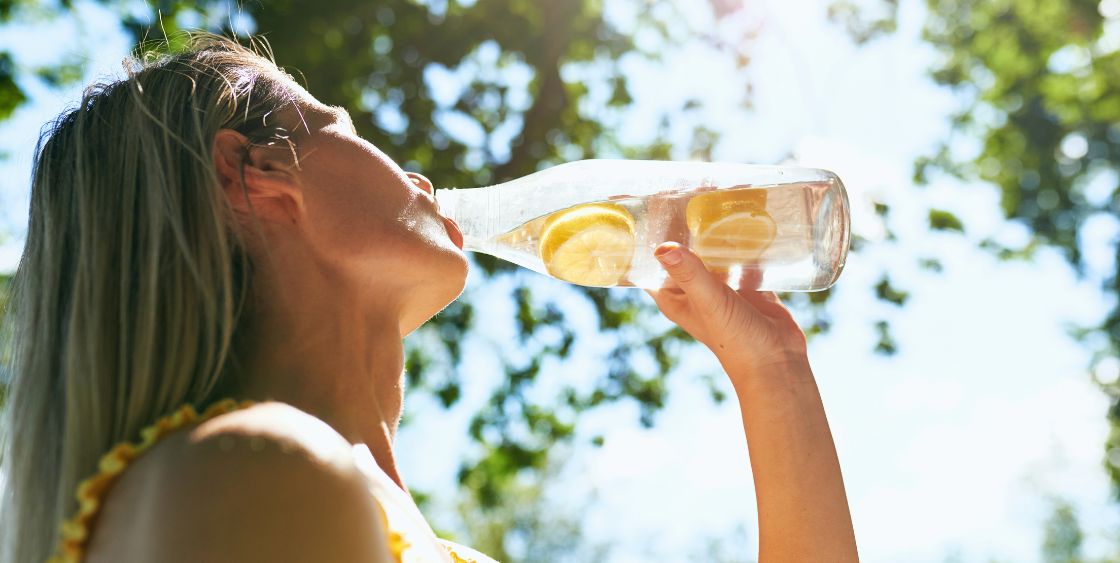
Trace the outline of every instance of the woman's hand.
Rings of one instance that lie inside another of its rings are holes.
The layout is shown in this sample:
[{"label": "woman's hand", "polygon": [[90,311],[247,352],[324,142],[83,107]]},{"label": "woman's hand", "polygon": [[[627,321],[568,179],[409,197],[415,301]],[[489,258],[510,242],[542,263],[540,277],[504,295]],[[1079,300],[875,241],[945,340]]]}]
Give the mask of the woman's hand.
[{"label": "woman's hand", "polygon": [[767,368],[807,365],[806,341],[802,331],[774,293],[756,290],[761,280],[760,272],[753,270],[744,273],[738,290],[734,290],[707,270],[701,260],[687,248],[675,242],[665,242],[656,249],[655,254],[667,272],[671,283],[656,291],[647,290],[665,316],[712,350],[730,374],[751,374]]}]

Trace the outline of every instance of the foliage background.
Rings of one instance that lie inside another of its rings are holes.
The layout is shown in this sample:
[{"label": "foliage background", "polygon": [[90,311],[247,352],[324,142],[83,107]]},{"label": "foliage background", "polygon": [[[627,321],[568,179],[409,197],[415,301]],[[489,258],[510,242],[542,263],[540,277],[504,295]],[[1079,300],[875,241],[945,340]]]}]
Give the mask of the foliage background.
[{"label": "foliage background", "polygon": [[[777,148],[737,153],[726,137],[742,139],[708,108],[716,102],[701,94],[655,112],[639,108],[638,71],[699,43],[721,65],[720,88],[733,90],[739,113],[753,113],[756,86],[775,77],[757,72],[756,39],[768,29],[752,1],[590,0],[360,1],[247,3],[158,1],[78,3],[0,0],[0,30],[86,17],[93,7],[114,17],[131,42],[176,42],[179,29],[202,27],[236,34],[259,33],[267,37],[279,62],[293,71],[321,101],[347,107],[362,133],[409,169],[421,171],[442,185],[482,186],[569,160],[595,157],[784,160],[806,146],[771,129]],[[906,347],[937,347],[937,340],[899,338],[892,329],[920,297],[910,285],[927,286],[946,269],[945,251],[967,243],[1006,263],[1036,263],[1054,248],[1084,283],[1098,289],[1109,314],[1068,327],[1087,357],[1078,376],[1095,381],[1111,404],[1099,416],[1120,425],[1117,284],[1117,178],[1120,59],[1120,2],[1072,0],[931,0],[926,3],[873,0],[818,3],[810,6],[861,48],[872,48],[905,27],[906,13],[920,13],[924,40],[937,54],[923,71],[952,95],[952,110],[941,138],[912,162],[913,181],[884,191],[852,189],[860,208],[852,261],[888,256],[866,272],[849,274],[847,288],[874,298],[858,315],[872,337],[862,342],[866,362],[892,362]],[[699,361],[687,337],[657,316],[643,294],[560,287],[480,255],[466,295],[408,341],[407,372],[412,413],[455,412],[459,427],[436,430],[466,436],[455,451],[457,491],[417,491],[437,525],[504,560],[600,560],[624,548],[585,535],[580,502],[565,509],[550,486],[572,457],[602,447],[607,438],[598,417],[655,427],[679,377],[708,394],[712,408],[721,407],[727,392],[711,362]],[[0,121],[11,118],[40,91],[72,89],[88,78],[91,55],[80,50],[35,63],[23,62],[0,40]],[[1046,561],[1080,561],[1087,539],[1075,505],[1057,497],[1038,521],[1038,554]],[[786,296],[810,336],[826,339],[838,316],[832,292]],[[999,207],[977,213],[932,194],[941,184],[997,192]],[[729,529],[697,560],[734,560],[750,540]],[[1120,481],[1120,432],[1113,432],[1099,448],[1100,467]],[[628,121],[638,111],[655,125],[634,136]],[[936,244],[914,245],[915,222]],[[585,376],[562,381],[550,372],[577,369]],[[1096,557],[1112,558],[1115,548],[1091,544]],[[977,225],[1005,220],[1013,227],[994,231]],[[23,226],[15,223],[7,236],[18,241]],[[860,534],[861,544],[877,542],[876,536]]]}]

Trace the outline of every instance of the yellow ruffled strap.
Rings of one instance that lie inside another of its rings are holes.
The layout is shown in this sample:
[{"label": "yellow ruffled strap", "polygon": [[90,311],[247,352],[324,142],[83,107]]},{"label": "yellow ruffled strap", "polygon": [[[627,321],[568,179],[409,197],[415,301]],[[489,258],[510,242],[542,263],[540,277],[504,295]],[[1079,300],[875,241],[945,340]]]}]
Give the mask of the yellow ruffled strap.
[{"label": "yellow ruffled strap", "polygon": [[459,554],[452,548],[446,545],[442,545],[448,553],[452,559],[454,563],[477,563],[475,559],[467,559],[459,556]]},{"label": "yellow ruffled strap", "polygon": [[80,508],[73,517],[60,525],[61,541],[54,556],[49,559],[47,563],[79,563],[84,553],[85,545],[89,535],[89,527],[99,511],[103,496],[129,464],[163,437],[183,427],[196,422],[202,422],[222,414],[251,406],[255,402],[247,400],[239,402],[230,398],[211,404],[200,416],[191,405],[185,405],[140,431],[141,440],[135,444],[124,442],[115,446],[99,460],[98,472],[80,483],[75,494]]},{"label": "yellow ruffled strap", "polygon": [[410,547],[409,543],[401,534],[390,527],[388,519],[388,515],[380,503],[377,503],[377,507],[380,513],[382,522],[383,522],[389,549],[393,558],[394,563],[402,563],[404,551]]},{"label": "yellow ruffled strap", "polygon": [[437,538],[437,542],[449,555],[453,563],[496,563],[494,560],[470,548],[443,538]]}]

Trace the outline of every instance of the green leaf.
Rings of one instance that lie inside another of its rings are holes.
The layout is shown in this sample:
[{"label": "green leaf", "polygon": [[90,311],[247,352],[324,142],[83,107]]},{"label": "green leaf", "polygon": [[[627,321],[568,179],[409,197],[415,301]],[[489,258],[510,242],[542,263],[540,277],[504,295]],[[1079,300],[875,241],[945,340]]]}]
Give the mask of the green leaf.
[{"label": "green leaf", "polygon": [[878,335],[878,339],[873,350],[878,354],[886,356],[892,356],[898,353],[898,345],[891,333],[890,327],[888,322],[884,320],[880,320],[875,323],[875,328]]},{"label": "green leaf", "polygon": [[461,389],[459,383],[449,383],[434,391],[436,395],[439,399],[441,404],[444,408],[449,408],[457,402],[461,396]]},{"label": "green leaf", "polygon": [[831,22],[843,25],[852,39],[856,44],[861,45],[887,34],[894,32],[897,28],[898,10],[898,0],[880,0],[876,2],[863,2],[857,3],[850,0],[834,0],[829,6],[827,12],[828,18]]},{"label": "green leaf", "polygon": [[936,258],[923,258],[919,260],[919,267],[930,272],[939,273],[943,272],[944,267],[941,261]]},{"label": "green leaf", "polygon": [[15,69],[14,64],[9,53],[0,53],[0,121],[9,118],[18,106],[26,101],[26,96],[15,81]]},{"label": "green leaf", "polygon": [[889,277],[884,275],[875,287],[876,296],[881,300],[891,303],[897,306],[903,306],[909,298],[909,292],[901,291],[892,286]]},{"label": "green leaf", "polygon": [[942,231],[951,231],[964,232],[964,227],[961,221],[954,215],[947,211],[935,209],[929,210],[929,225],[931,229]]},{"label": "green leaf", "polygon": [[612,80],[612,93],[607,105],[621,107],[628,106],[633,103],[633,99],[628,89],[626,80],[621,75]]},{"label": "green leaf", "polygon": [[79,59],[35,69],[35,74],[48,85],[53,88],[60,88],[72,85],[78,83],[82,78],[86,66]]}]

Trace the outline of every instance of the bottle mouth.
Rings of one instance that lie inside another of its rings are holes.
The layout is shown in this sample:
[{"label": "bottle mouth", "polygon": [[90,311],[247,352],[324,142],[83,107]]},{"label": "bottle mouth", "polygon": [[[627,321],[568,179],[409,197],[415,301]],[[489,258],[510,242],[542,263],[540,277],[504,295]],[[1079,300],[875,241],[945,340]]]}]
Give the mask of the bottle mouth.
[{"label": "bottle mouth", "polygon": [[456,188],[441,187],[433,189],[433,197],[436,203],[437,209],[441,211],[446,210],[452,210],[455,206],[454,204],[457,199],[459,194],[455,193]]}]

